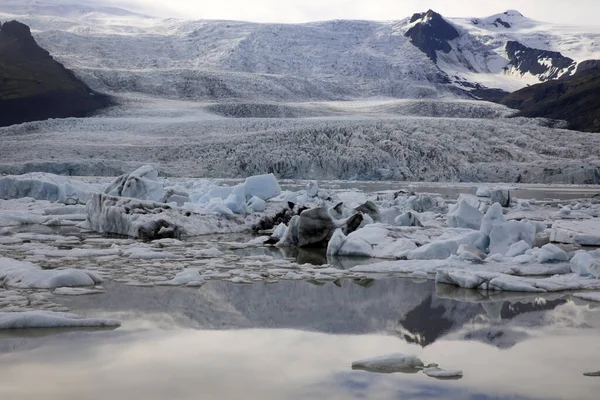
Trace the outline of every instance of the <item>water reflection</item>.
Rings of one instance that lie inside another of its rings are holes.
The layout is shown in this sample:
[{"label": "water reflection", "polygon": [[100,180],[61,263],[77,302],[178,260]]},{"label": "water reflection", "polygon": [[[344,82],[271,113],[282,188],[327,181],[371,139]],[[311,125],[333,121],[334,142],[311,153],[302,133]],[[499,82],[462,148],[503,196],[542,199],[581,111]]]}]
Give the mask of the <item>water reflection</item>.
[{"label": "water reflection", "polygon": [[[106,295],[55,298],[78,314],[123,320],[123,327],[114,331],[14,331],[0,336],[0,398],[29,399],[41,396],[49,400],[145,398],[149,400],[169,398],[324,399],[372,398],[433,399],[593,399],[598,380],[587,375],[598,370],[597,338],[600,333],[600,310],[572,302],[566,294],[548,294],[482,293],[426,282],[418,285],[405,278],[347,280],[316,286],[294,280],[270,284],[238,285],[213,280],[199,289],[161,287],[137,288],[109,282]],[[417,355],[425,364],[437,363],[444,368],[464,370],[464,378],[457,381],[436,380],[415,371],[394,371],[383,375],[350,368],[353,361],[398,352]]]},{"label": "water reflection", "polygon": [[299,264],[309,264],[318,266],[328,264],[336,268],[346,270],[359,265],[371,264],[374,262],[382,261],[370,258],[329,256],[326,253],[326,248],[296,248],[269,246],[264,247],[252,247],[233,249],[233,253],[239,256],[248,257],[264,256],[279,259],[286,259]]},{"label": "water reflection", "polygon": [[[0,397],[15,400],[42,397],[47,400],[116,399],[144,398],[149,400],[170,398],[183,399],[213,398],[242,399],[346,399],[350,398],[391,399],[594,399],[598,381],[583,376],[583,371],[592,371],[597,360],[590,350],[598,340],[595,336],[583,332],[560,336],[545,336],[525,342],[523,346],[500,352],[493,348],[476,342],[439,341],[425,350],[390,336],[380,335],[336,335],[285,329],[214,330],[172,329],[168,330],[137,332],[119,337],[105,337],[103,333],[82,334],[32,350],[7,354],[0,358]],[[374,374],[350,369],[352,361],[377,354],[384,354],[391,351],[414,353],[426,360],[459,367],[464,370],[464,378],[458,381],[443,381],[431,379],[423,374]]]},{"label": "water reflection", "polygon": [[[199,329],[275,328],[280,329],[298,329],[337,334],[364,334],[376,332],[385,332],[422,347],[430,346],[444,337],[481,341],[500,348],[509,348],[530,337],[520,328],[543,327],[551,324],[550,312],[566,304],[578,310],[573,318],[590,307],[575,305],[566,294],[553,294],[547,295],[506,293],[502,295],[486,294],[462,289],[456,290],[447,285],[436,285],[429,280],[418,285],[407,279],[390,278],[378,280],[371,279],[341,280],[333,283],[288,281],[239,285],[211,280],[200,289],[190,289],[163,287],[149,288],[128,287],[121,284],[107,283],[108,293],[103,295],[61,298],[60,302],[75,312],[85,315],[111,317],[122,320],[143,318],[152,319],[163,327],[178,326]],[[571,317],[560,315],[559,321]]]}]

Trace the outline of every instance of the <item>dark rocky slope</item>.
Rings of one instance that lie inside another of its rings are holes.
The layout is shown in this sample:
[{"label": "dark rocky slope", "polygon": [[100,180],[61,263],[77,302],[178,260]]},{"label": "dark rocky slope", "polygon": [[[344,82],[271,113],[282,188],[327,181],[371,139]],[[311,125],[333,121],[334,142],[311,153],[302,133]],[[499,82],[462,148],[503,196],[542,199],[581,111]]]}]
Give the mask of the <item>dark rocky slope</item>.
[{"label": "dark rocky slope", "polygon": [[520,109],[518,116],[533,117],[540,117],[567,121],[569,129],[592,132],[600,132],[600,62],[592,60],[580,64],[577,73],[573,76],[533,85],[510,94],[503,99],[502,103],[510,107]]},{"label": "dark rocky slope", "polygon": [[0,24],[0,126],[4,126],[26,122],[51,118],[82,117],[110,105],[111,101],[109,97],[92,91],[69,70],[53,59],[47,51],[38,46],[31,34],[29,27],[16,21]]},{"label": "dark rocky slope", "polygon": [[424,53],[434,62],[438,61],[436,51],[441,51],[448,53],[453,49],[449,42],[450,41],[459,37],[458,31],[439,14],[429,9],[426,13],[417,13],[412,16],[409,22],[413,23],[418,22],[405,33],[406,37],[410,38],[411,42]]},{"label": "dark rocky slope", "polygon": [[516,41],[508,41],[506,45],[506,51],[510,62],[510,66],[514,68],[522,74],[529,73],[540,78],[540,80],[545,81],[559,78],[562,76],[569,76],[575,69],[577,64],[573,59],[563,56],[560,52],[548,51],[527,47]]}]

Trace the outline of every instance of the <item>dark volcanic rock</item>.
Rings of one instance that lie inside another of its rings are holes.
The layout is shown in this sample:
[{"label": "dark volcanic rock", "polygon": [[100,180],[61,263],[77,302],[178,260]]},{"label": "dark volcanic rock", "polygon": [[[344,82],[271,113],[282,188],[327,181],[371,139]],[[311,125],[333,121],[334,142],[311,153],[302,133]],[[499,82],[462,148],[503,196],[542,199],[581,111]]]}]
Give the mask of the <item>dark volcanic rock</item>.
[{"label": "dark volcanic rock", "polygon": [[574,76],[530,86],[510,94],[503,99],[502,103],[510,107],[521,110],[516,116],[539,117],[567,121],[570,129],[593,132],[600,132],[600,67],[594,68],[595,62],[585,63],[582,71],[578,71]]},{"label": "dark volcanic rock", "polygon": [[[525,46],[518,42],[514,41],[508,41],[506,45],[506,51],[510,61],[510,65],[522,74],[527,73],[537,76],[543,81],[553,80],[559,78],[564,75],[568,75],[575,70],[576,62],[572,59],[564,56],[558,52],[536,49]],[[549,60],[550,65],[547,64]]]},{"label": "dark volcanic rock", "polygon": [[497,27],[502,26],[506,28],[511,28],[511,24],[502,20],[503,19],[497,18],[493,23],[493,25]]},{"label": "dark volcanic rock", "polygon": [[37,45],[30,31],[29,27],[16,21],[0,24],[0,126],[4,126],[26,122],[51,118],[76,117],[86,116],[93,112],[110,105],[111,101],[109,97],[94,92],[83,83],[76,78],[74,74],[52,58],[48,52]]},{"label": "dark volcanic rock", "polygon": [[589,72],[594,73],[594,70],[600,70],[600,60],[587,60],[582,62],[581,62],[577,65],[576,76],[582,76],[582,74]]},{"label": "dark volcanic rock", "polygon": [[441,51],[448,53],[453,49],[448,42],[459,37],[458,31],[439,14],[431,10],[424,13],[414,14],[411,18],[410,23],[418,22],[406,32],[405,36],[410,38],[412,43],[424,53],[433,61],[437,61],[436,51]]}]

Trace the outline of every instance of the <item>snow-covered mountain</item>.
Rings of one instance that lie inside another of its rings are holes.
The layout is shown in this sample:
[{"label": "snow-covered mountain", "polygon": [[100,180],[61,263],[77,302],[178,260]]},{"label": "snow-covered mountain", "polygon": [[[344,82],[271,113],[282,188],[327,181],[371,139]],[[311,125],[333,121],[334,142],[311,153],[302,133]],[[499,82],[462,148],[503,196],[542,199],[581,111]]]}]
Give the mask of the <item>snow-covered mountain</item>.
[{"label": "snow-covered mountain", "polygon": [[0,20],[17,19],[31,27],[38,43],[85,81],[93,89],[112,93],[135,92],[170,98],[201,99],[256,99],[277,101],[332,100],[367,98],[463,98],[485,96],[484,88],[497,88],[510,91],[535,83],[572,73],[580,61],[600,57],[600,30],[589,32],[582,28],[562,27],[529,20],[514,10],[486,18],[451,19],[430,11],[401,20],[380,22],[339,20],[301,24],[268,24],[210,20],[190,21],[152,17],[93,1],[53,0],[7,0],[0,3]]},{"label": "snow-covered mountain", "polygon": [[416,46],[429,55],[430,59],[456,83],[468,88],[475,84],[512,91],[519,89],[529,84],[534,84],[572,75],[580,62],[591,59],[600,58],[600,29],[565,26],[540,22],[527,18],[517,11],[511,10],[485,18],[445,18],[431,10],[422,14],[416,14],[411,18],[407,35]]}]

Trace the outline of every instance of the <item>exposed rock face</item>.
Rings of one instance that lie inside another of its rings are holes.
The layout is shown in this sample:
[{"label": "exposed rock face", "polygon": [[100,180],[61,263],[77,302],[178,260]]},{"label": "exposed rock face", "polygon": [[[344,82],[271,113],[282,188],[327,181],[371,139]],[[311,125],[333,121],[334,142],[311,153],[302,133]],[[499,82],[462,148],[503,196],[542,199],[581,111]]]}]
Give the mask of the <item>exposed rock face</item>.
[{"label": "exposed rock face", "polygon": [[502,20],[501,18],[497,18],[493,23],[494,26],[498,27],[502,26],[506,28],[511,28],[511,24]]},{"label": "exposed rock face", "polygon": [[588,60],[580,62],[577,66],[576,75],[578,75],[587,71],[598,69],[600,69],[600,60],[595,59],[593,60]]},{"label": "exposed rock face", "polygon": [[448,53],[453,49],[448,42],[459,37],[458,31],[439,14],[431,10],[424,13],[417,13],[412,16],[410,22],[416,24],[407,31],[405,36],[410,38],[413,44],[429,57],[434,62],[438,61],[436,51],[441,51]]},{"label": "exposed rock face", "polygon": [[[600,87],[600,66],[596,67],[600,62],[591,60],[579,65],[577,72],[574,76],[565,77],[561,79],[530,86],[510,94],[501,101],[504,105],[521,110],[516,116],[533,117],[539,117],[567,121],[570,129],[593,132],[600,132]],[[600,177],[596,177],[596,182],[589,183],[600,182]]]},{"label": "exposed rock face", "polygon": [[529,73],[537,77],[543,81],[551,80],[570,75],[575,69],[577,64],[573,59],[564,56],[559,52],[548,51],[527,47],[516,41],[508,41],[506,45],[506,50],[510,63],[509,68],[513,68],[521,74]]},{"label": "exposed rock face", "polygon": [[29,27],[16,21],[11,21],[0,25],[0,110],[0,126],[4,126],[26,122],[51,118],[82,117],[111,104],[110,99],[106,96],[94,92],[78,79],[74,74],[52,58],[48,52],[37,45],[30,31]]}]

